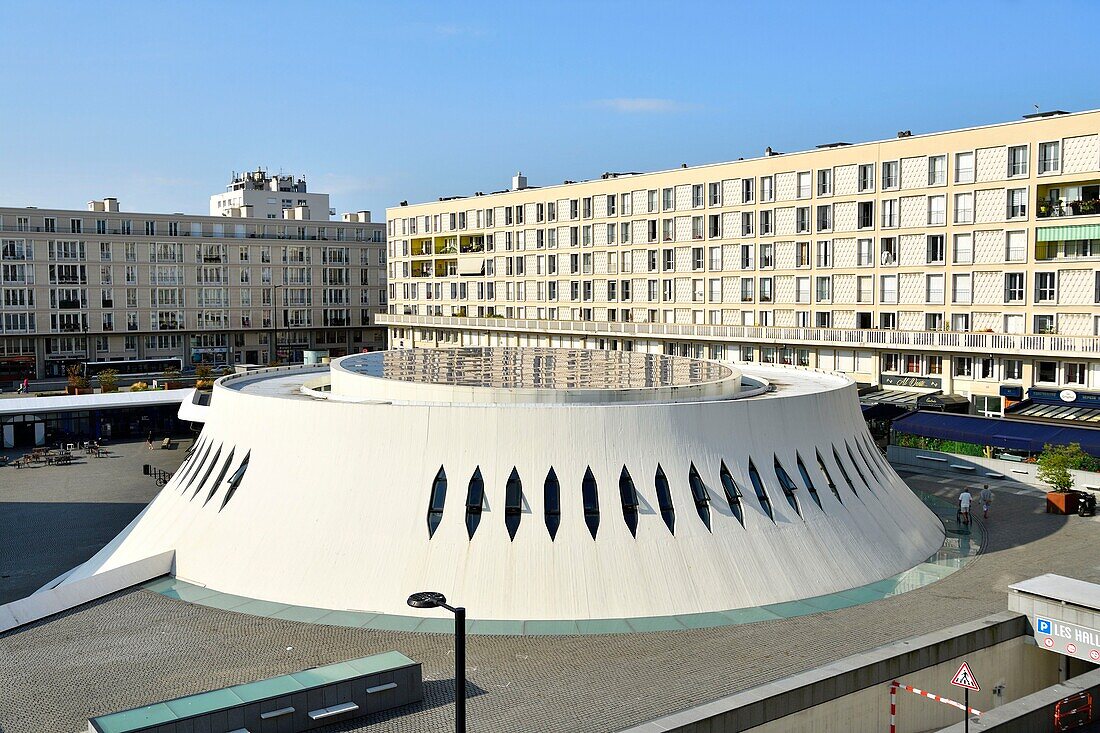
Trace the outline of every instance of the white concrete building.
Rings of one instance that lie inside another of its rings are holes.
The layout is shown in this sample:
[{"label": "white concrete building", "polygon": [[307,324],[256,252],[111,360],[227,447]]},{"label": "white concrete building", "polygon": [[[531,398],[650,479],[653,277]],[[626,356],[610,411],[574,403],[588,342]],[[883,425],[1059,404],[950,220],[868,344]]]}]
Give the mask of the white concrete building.
[{"label": "white concrete building", "polygon": [[765,151],[761,157],[647,173],[610,173],[588,180],[533,187],[517,175],[510,190],[397,206],[387,210],[390,304],[378,321],[388,326],[390,347],[551,346],[633,350],[754,363],[802,365],[844,372],[859,382],[916,394],[937,391],[966,397],[977,414],[998,415],[1036,391],[1056,397],[1064,389],[1100,399],[1100,110],[1068,114],[1053,112],[999,124],[854,143],[830,143],[798,152]]},{"label": "white concrete building", "polygon": [[330,208],[329,194],[308,192],[305,179],[287,175],[272,175],[259,168],[254,171],[234,175],[225,192],[210,196],[210,216],[217,216],[274,219],[328,220],[336,212]]},{"label": "white concrete building", "polygon": [[0,387],[27,377],[62,376],[69,364],[100,361],[137,362],[180,358],[185,365],[203,362],[219,365],[301,360],[304,350],[327,349],[333,356],[384,347],[384,332],[373,320],[385,305],[384,226],[370,222],[369,212],[345,213],[340,221],[233,218],[123,211],[114,197],[89,202],[87,211],[0,206]]},{"label": "white concrete building", "polygon": [[64,581],[71,582],[174,550],[174,576],[219,592],[284,604],[405,616],[408,594],[429,588],[460,600],[477,619],[610,619],[679,615],[752,607],[832,593],[882,580],[918,565],[941,548],[944,527],[890,468],[870,441],[851,380],[838,374],[778,366],[737,368],[716,362],[653,354],[561,349],[474,348],[390,351],[347,356],[326,366],[268,370],[219,379],[209,408],[186,404],[181,416],[206,422],[193,451],[158,497],[116,539]]}]

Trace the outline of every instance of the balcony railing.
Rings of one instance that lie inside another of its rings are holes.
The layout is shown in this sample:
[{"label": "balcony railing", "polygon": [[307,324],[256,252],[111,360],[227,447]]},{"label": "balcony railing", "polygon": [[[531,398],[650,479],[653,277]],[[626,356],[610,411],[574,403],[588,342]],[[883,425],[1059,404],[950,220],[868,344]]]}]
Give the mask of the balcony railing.
[{"label": "balcony railing", "polygon": [[1074,201],[1064,204],[1040,201],[1036,208],[1037,218],[1053,218],[1087,216],[1100,216],[1100,200],[1084,200],[1080,201]]},{"label": "balcony railing", "polygon": [[496,331],[514,331],[576,334],[597,336],[690,339],[764,343],[782,345],[812,345],[928,351],[932,350],[1049,355],[1100,356],[1100,337],[1047,334],[1004,334],[985,332],[934,331],[909,331],[874,329],[806,328],[769,326],[704,325],[622,322],[571,321],[493,318],[470,318],[382,313],[375,318],[379,325],[404,326],[448,326],[458,328],[484,328]]}]

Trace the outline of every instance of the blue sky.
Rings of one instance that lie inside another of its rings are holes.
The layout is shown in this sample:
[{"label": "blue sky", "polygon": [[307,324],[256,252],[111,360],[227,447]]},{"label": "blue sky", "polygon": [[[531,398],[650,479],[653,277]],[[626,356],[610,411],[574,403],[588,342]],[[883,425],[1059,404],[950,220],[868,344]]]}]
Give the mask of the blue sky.
[{"label": "blue sky", "polygon": [[82,208],[88,199],[116,195],[125,210],[206,213],[208,195],[223,190],[231,171],[255,167],[306,175],[313,190],[329,192],[338,211],[371,208],[380,220],[386,205],[503,188],[520,168],[534,185],[595,177],[605,171],[650,170],[759,155],[766,145],[785,152],[837,140],[863,140],[1016,119],[1036,105],[1073,111],[1100,107],[1095,30],[1100,24],[1100,3],[950,2],[905,3],[745,2],[589,2],[392,3],[162,2],[0,3],[0,205]]}]

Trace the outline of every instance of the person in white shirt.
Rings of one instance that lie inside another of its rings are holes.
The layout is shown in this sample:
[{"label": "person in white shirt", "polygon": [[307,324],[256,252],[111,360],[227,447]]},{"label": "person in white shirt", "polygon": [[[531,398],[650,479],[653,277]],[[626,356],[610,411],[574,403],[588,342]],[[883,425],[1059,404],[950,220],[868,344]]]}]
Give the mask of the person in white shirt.
[{"label": "person in white shirt", "polygon": [[962,519],[962,524],[966,525],[970,525],[970,508],[972,500],[972,495],[965,487],[959,498],[959,507]]},{"label": "person in white shirt", "polygon": [[987,519],[989,510],[993,501],[993,493],[988,485],[984,485],[979,495],[983,510],[983,517]]}]

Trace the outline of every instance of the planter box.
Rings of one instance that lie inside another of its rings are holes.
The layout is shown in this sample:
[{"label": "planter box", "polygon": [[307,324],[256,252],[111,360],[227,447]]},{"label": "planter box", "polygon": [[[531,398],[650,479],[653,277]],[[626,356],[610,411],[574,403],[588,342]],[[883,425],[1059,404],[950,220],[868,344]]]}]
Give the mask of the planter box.
[{"label": "planter box", "polygon": [[1046,495],[1046,512],[1049,513],[1065,515],[1075,514],[1077,512],[1078,496],[1076,493],[1068,492],[1048,492]]},{"label": "planter box", "polygon": [[65,394],[70,395],[77,395],[94,394],[94,389],[90,387],[75,387],[67,386],[65,390]]}]

